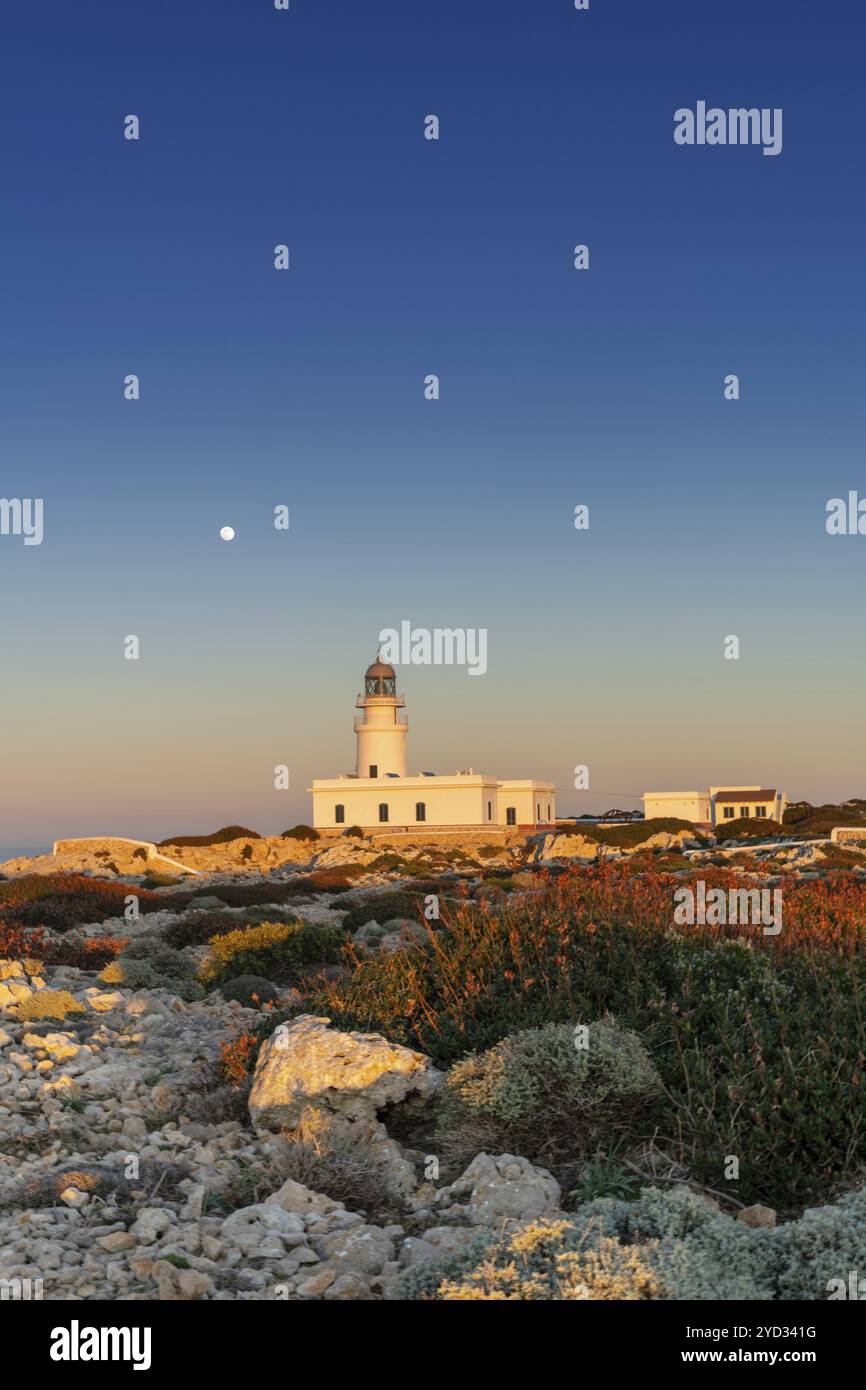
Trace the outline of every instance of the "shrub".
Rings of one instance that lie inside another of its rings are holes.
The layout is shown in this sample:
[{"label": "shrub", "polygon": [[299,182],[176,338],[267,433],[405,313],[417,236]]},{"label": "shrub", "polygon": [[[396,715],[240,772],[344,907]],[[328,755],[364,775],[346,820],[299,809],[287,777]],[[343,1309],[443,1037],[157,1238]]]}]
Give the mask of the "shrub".
[{"label": "shrub", "polygon": [[220,1058],[220,1075],[228,1085],[239,1088],[248,1086],[250,1073],[254,1065],[259,1040],[256,1034],[244,1031],[222,1046]]},{"label": "shrub", "polygon": [[303,967],[318,964],[333,963],[339,960],[344,939],[343,933],[332,928],[298,922],[280,923],[272,922],[214,937],[210,942],[210,954],[201,969],[201,978],[211,985],[217,985],[238,975],[262,975],[281,984],[293,983],[302,972]]},{"label": "shrub", "polygon": [[362,877],[366,872],[366,868],[359,864],[348,864],[313,871],[308,878],[309,887],[314,892],[329,892],[334,893],[347,891],[352,885],[350,880]]},{"label": "shrub", "polygon": [[[860,1001],[866,988],[866,888],[861,879],[843,875],[785,886],[783,931],[772,937],[750,928],[702,926],[672,929],[673,891],[681,880],[664,874],[629,875],[628,870],[611,863],[567,872],[551,881],[539,874],[540,893],[505,902],[493,917],[483,904],[466,903],[452,915],[445,911],[437,929],[392,956],[347,955],[355,967],[351,977],[317,984],[305,1001],[305,1009],[331,1016],[336,1027],[375,1031],[430,1054],[442,1066],[472,1051],[486,1050],[516,1031],[611,1014],[643,1039],[661,1075],[668,1100],[664,1131],[684,1166],[712,1188],[723,1188],[726,1154],[741,1154],[738,1197],[791,1211],[855,1176],[866,1157],[866,1113],[850,1099],[863,1086],[866,1028]],[[733,874],[705,869],[708,886],[741,887]]]},{"label": "shrub", "polygon": [[276,1000],[279,993],[278,989],[263,977],[252,975],[241,975],[228,980],[221,987],[223,999],[240,1002],[244,1007],[259,1008]]},{"label": "shrub", "polygon": [[148,913],[165,906],[157,896],[122,882],[110,882],[82,875],[53,874],[44,876],[32,875],[0,884],[0,918],[8,925],[31,926],[45,926],[61,932],[82,924],[101,921],[123,915],[126,897],[131,894],[137,896],[140,912]]},{"label": "shrub", "polygon": [[405,1220],[404,1202],[396,1191],[387,1167],[371,1159],[370,1150],[349,1136],[334,1132],[321,1122],[321,1116],[313,1110],[308,1112],[296,1130],[285,1133],[274,1160],[274,1178],[279,1186],[289,1178],[344,1205],[350,1210],[362,1212],[368,1220],[382,1225]]},{"label": "shrub", "polygon": [[46,941],[41,948],[40,955],[45,964],[69,966],[86,971],[100,971],[113,962],[119,953],[127,945],[127,938],[84,938],[68,936],[63,938]]},{"label": "shrub", "polygon": [[343,920],[342,925],[344,931],[353,932],[366,923],[375,920],[381,924],[396,918],[418,919],[420,898],[414,894],[398,891],[371,894],[364,902],[351,909]]},{"label": "shrub", "polygon": [[193,968],[182,955],[159,937],[142,936],[133,941],[122,951],[115,964],[122,973],[122,981],[117,981],[132,989],[163,989],[186,1001],[192,1001],[203,997],[203,990],[194,977]]},{"label": "shrub", "polygon": [[582,1162],[600,1145],[625,1132],[638,1136],[640,1122],[645,1119],[660,1091],[660,1079],[639,1037],[608,1019],[590,1024],[581,1037],[570,1024],[551,1024],[510,1035],[488,1051],[468,1057],[451,1068],[440,1093],[437,1127],[443,1153],[462,1168],[478,1152],[519,1154],[552,1171],[565,1186],[575,1180]]},{"label": "shrub", "polygon": [[386,852],[378,855],[365,866],[368,872],[383,872],[404,868],[406,862],[402,855],[392,852]]},{"label": "shrub", "polygon": [[285,838],[294,839],[302,841],[316,841],[320,839],[319,832],[310,826],[302,824],[299,824],[281,833],[281,838]]},{"label": "shrub", "polygon": [[16,960],[26,956],[41,955],[47,939],[40,928],[26,928],[5,921],[0,918],[0,959]]},{"label": "shrub", "polygon": [[673,834],[684,831],[692,835],[696,834],[695,827],[692,822],[672,817],[659,817],[645,820],[604,827],[576,822],[572,832],[615,848],[631,848],[643,843],[658,833],[665,832]]},{"label": "shrub", "polygon": [[233,912],[215,910],[211,911],[201,910],[191,912],[172,923],[163,930],[162,937],[167,944],[179,950],[189,946],[206,944],[212,937],[237,930],[246,924]]},{"label": "shrub", "polygon": [[866,859],[863,852],[836,844],[829,844],[821,847],[821,858],[818,867],[833,870],[856,869],[866,867]]},{"label": "shrub", "polygon": [[347,828],[343,833],[344,837],[364,838],[363,830],[358,825],[354,825]]},{"label": "shrub", "polygon": [[85,1013],[85,1007],[75,999],[71,993],[64,990],[44,989],[35,992],[20,1002],[18,1007],[19,1017],[22,1021],[34,1021],[46,1019],[63,1020],[69,1015]]},{"label": "shrub", "polygon": [[[351,886],[348,880],[357,871],[363,873],[361,866],[344,866],[338,869],[326,869],[310,875],[295,875],[286,880],[268,880],[236,884],[219,884],[218,896],[228,907],[241,908],[279,904],[319,891],[344,891]],[[197,897],[212,895],[213,887],[203,887],[192,892],[173,895],[160,900],[160,907],[181,910],[187,907],[195,911]]]},{"label": "shrub", "polygon": [[838,826],[856,826],[862,824],[866,834],[866,804],[862,800],[854,799],[849,802],[838,804],[825,804],[819,807],[813,806],[806,802],[795,803],[787,807],[783,816],[783,823],[788,833],[793,833],[799,838],[816,838],[829,836],[832,829]]},{"label": "shrub", "polygon": [[776,840],[783,839],[791,833],[777,822],[766,818],[750,818],[742,817],[717,823],[714,831],[717,841],[721,843],[727,840]]},{"label": "shrub", "polygon": [[236,839],[261,839],[259,833],[241,826],[230,825],[210,834],[195,836],[182,836],[161,840],[158,844],[158,848],[171,847],[203,847],[227,843]]},{"label": "shrub", "polygon": [[498,1238],[480,1236],[447,1258],[414,1267],[401,1276],[395,1293],[408,1299],[494,1299],[498,1300],[663,1298],[677,1301],[740,1300],[822,1300],[842,1294],[850,1270],[862,1269],[865,1255],[866,1190],[861,1190],[774,1229],[752,1229],[709,1206],[702,1198],[682,1187],[665,1190],[645,1188],[636,1203],[605,1199],[582,1206],[569,1220],[541,1220]]},{"label": "shrub", "polygon": [[574,1249],[567,1240],[570,1230],[567,1222],[538,1221],[517,1232],[503,1236],[484,1261],[457,1280],[442,1280],[435,1297],[444,1301],[512,1300],[579,1301],[633,1301],[665,1298],[667,1292],[647,1259],[647,1252],[636,1246],[624,1246],[613,1238],[603,1238],[593,1249]]}]

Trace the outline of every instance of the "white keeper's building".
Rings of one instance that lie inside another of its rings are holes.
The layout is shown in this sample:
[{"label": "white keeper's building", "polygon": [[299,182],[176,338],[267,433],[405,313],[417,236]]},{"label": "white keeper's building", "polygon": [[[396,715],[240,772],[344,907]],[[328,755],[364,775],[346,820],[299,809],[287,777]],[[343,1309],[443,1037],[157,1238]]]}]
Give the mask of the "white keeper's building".
[{"label": "white keeper's building", "polygon": [[395,670],[377,659],[365,672],[364,694],[357,696],[356,707],[363,712],[355,718],[356,750],[356,772],[331,779],[315,779],[312,786],[314,829],[332,829],[357,826],[364,830],[382,831],[388,826],[406,829],[453,827],[480,828],[509,827],[531,829],[554,824],[556,817],[555,786],[552,782],[532,779],[503,781],[471,770],[444,775],[427,772],[407,776],[406,749],[408,720],[398,712],[404,707],[404,697],[397,694]]}]

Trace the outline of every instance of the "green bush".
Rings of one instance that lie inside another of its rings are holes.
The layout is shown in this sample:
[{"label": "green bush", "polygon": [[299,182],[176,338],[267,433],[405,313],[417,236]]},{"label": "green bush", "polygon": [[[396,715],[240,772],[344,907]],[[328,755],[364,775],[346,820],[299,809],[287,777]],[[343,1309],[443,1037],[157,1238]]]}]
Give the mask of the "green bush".
[{"label": "green bush", "polygon": [[729,840],[779,840],[791,835],[791,831],[770,818],[744,818],[723,820],[716,825],[714,833],[718,842]]},{"label": "green bush", "polygon": [[866,858],[863,851],[848,847],[853,842],[849,842],[844,846],[837,844],[830,844],[820,847],[821,859],[817,866],[823,869],[835,870],[860,869],[866,867]]},{"label": "green bush", "polygon": [[576,822],[573,831],[567,832],[581,835],[587,838],[614,848],[631,848],[643,843],[655,835],[662,832],[676,834],[683,831],[696,836],[696,830],[693,822],[671,817],[659,817],[641,821],[630,822],[619,825],[603,827]]},{"label": "green bush", "polygon": [[382,924],[396,918],[406,918],[414,921],[418,919],[421,899],[417,894],[398,891],[371,894],[364,902],[352,908],[342,922],[343,930],[352,933],[366,923],[374,920]]},{"label": "green bush", "polygon": [[447,1258],[410,1268],[398,1281],[396,1296],[409,1299],[474,1300],[666,1299],[671,1300],[824,1301],[847,1285],[849,1271],[862,1271],[866,1263],[866,1190],[856,1191],[834,1205],[805,1213],[802,1218],[771,1229],[753,1229],[715,1210],[696,1194],[680,1187],[663,1191],[646,1187],[636,1203],[602,1198],[580,1208],[569,1220],[538,1220],[516,1232],[495,1236],[484,1233]]},{"label": "green bush", "polygon": [[347,891],[352,885],[351,880],[363,877],[367,871],[362,864],[347,864],[334,867],[314,870],[308,877],[309,888],[314,892],[324,892],[335,893]]},{"label": "green bush", "polygon": [[817,807],[805,802],[794,803],[788,806],[783,815],[783,824],[787,833],[795,834],[799,838],[816,838],[827,837],[835,827],[843,826],[848,827],[863,825],[866,835],[866,803],[861,799],[853,799],[848,802],[837,804],[830,803]]},{"label": "green bush", "polygon": [[140,888],[121,882],[109,882],[85,875],[52,874],[48,875],[30,875],[0,883],[0,917],[7,926],[37,927],[44,926],[63,932],[80,925],[123,915],[127,896],[131,894],[137,896],[140,912],[144,914],[160,909],[164,904],[159,898]]},{"label": "green bush", "polygon": [[278,998],[279,989],[262,977],[254,975],[241,975],[226,981],[221,987],[220,991],[226,1000],[239,1002],[245,1007],[256,1008],[273,1002]]},{"label": "green bush", "polygon": [[236,839],[261,839],[260,833],[241,826],[230,825],[210,834],[194,836],[180,836],[163,840],[157,843],[159,848],[170,847],[204,847],[227,843]]},{"label": "green bush", "polygon": [[19,1018],[23,1021],[35,1021],[48,1019],[61,1020],[70,1015],[84,1013],[86,1008],[69,992],[64,990],[44,989],[35,992],[21,1001],[18,1006]]},{"label": "green bush", "polygon": [[[381,1032],[390,1039],[421,1049],[445,1067],[468,1052],[489,1049],[509,1034],[555,1022],[612,1016],[643,1039],[661,1076],[667,1097],[664,1130],[678,1158],[699,1181],[724,1191],[727,1155],[740,1155],[740,1180],[730,1189],[746,1202],[763,1202],[788,1211],[826,1194],[829,1185],[853,1180],[866,1160],[866,1118],[851,1097],[862,1083],[866,1035],[861,999],[866,991],[866,887],[850,876],[785,886],[783,931],[775,937],[739,928],[672,928],[674,876],[646,874],[636,878],[614,865],[571,871],[547,883],[537,895],[504,901],[494,916],[471,903],[441,921],[439,929],[392,956],[369,956],[359,961],[351,977],[314,987],[305,1003],[306,1010],[331,1016],[336,1027]],[[741,880],[707,869],[707,883],[741,887]]]},{"label": "green bush", "polygon": [[319,832],[310,826],[302,824],[299,824],[281,833],[281,838],[286,838],[304,841],[316,841],[320,839]]},{"label": "green bush", "polygon": [[142,936],[130,942],[120,954],[109,970],[119,969],[122,974],[121,983],[128,989],[163,989],[186,1001],[192,1001],[203,997],[203,990],[194,977],[194,970],[184,956],[159,937],[153,936]]},{"label": "green bush", "polygon": [[402,855],[395,852],[385,852],[378,855],[365,866],[368,872],[384,872],[401,869],[407,866]]},{"label": "green bush", "polygon": [[346,936],[342,931],[310,923],[295,922],[279,923],[271,922],[211,938],[210,953],[201,970],[201,978],[213,987],[239,975],[260,975],[281,984],[290,984],[296,981],[306,967],[338,962]]},{"label": "green bush", "polygon": [[238,930],[246,924],[245,920],[228,911],[212,910],[201,910],[191,912],[168,925],[163,931],[162,938],[168,945],[178,950],[191,946],[206,944],[212,937]]},{"label": "green bush", "polygon": [[440,1147],[450,1163],[462,1167],[478,1152],[519,1154],[551,1170],[565,1187],[572,1183],[589,1154],[625,1133],[640,1138],[641,1125],[651,1113],[661,1088],[660,1079],[639,1037],[610,1019],[590,1023],[584,1032],[566,1024],[553,1024],[512,1034],[489,1050],[458,1062],[449,1072],[439,1096],[437,1126]]}]

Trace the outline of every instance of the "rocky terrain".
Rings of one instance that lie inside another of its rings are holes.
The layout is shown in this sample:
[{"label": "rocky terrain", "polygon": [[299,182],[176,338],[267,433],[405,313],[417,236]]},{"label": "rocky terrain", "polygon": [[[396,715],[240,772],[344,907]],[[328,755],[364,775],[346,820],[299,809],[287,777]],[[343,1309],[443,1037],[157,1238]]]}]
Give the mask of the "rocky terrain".
[{"label": "rocky terrain", "polygon": [[[163,850],[202,877],[158,881],[154,864],[111,842],[85,844],[42,860],[2,865],[7,958],[0,961],[0,1281],[39,1281],[44,1299],[266,1299],[827,1297],[827,1281],[866,1262],[866,1195],[851,1181],[823,1203],[779,1217],[768,1204],[731,1199],[666,1156],[635,1147],[615,1180],[598,1174],[592,1147],[620,1127],[620,1114],[651,1114],[662,1086],[641,1038],[611,1021],[592,1024],[588,1063],[573,1048],[571,1022],[539,1026],[454,1065],[387,1036],[341,1024],[320,1010],[322,981],[353,978],[333,944],[351,940],[356,962],[397,960],[454,905],[474,903],[495,932],[499,902],[530,905],[559,868],[651,857],[675,874],[689,871],[688,855],[715,851],[734,873],[815,878],[828,847],[793,843],[760,863],[760,846],[718,848],[687,831],[652,831],[642,842],[624,846],[569,832],[492,844],[383,846],[357,836],[319,842],[279,837]],[[548,1068],[564,1068],[573,1110],[557,1118],[564,1144],[548,1144],[548,1164],[502,1145],[515,1134],[513,1101],[486,1106],[507,1072],[522,1097]],[[96,921],[76,916],[67,903],[89,903],[87,884],[115,895]],[[430,926],[404,906],[407,890],[437,907]],[[846,849],[845,872],[855,884],[866,873],[866,854]],[[249,965],[273,964],[277,980]]]}]

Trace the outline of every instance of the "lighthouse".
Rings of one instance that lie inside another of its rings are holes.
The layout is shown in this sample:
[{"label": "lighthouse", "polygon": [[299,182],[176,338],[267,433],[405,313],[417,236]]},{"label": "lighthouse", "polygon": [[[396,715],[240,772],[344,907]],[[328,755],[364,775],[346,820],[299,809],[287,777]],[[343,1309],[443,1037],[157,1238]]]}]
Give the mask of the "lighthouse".
[{"label": "lighthouse", "polygon": [[419,772],[407,775],[406,748],[408,721],[402,713],[405,698],[397,693],[395,669],[378,657],[365,671],[363,692],[355,698],[356,771],[312,782],[313,826],[321,833],[338,835],[356,827],[369,834],[418,831],[427,836],[436,830],[483,830],[485,842],[556,823],[555,788],[553,782],[534,779],[501,780],[466,768],[450,774]]},{"label": "lighthouse", "polygon": [[408,721],[397,712],[404,706],[404,698],[397,694],[395,671],[391,666],[377,659],[366,671],[364,679],[364,693],[357,696],[356,705],[362,712],[354,721],[357,744],[356,753],[356,777],[361,778],[406,777],[406,740]]}]

